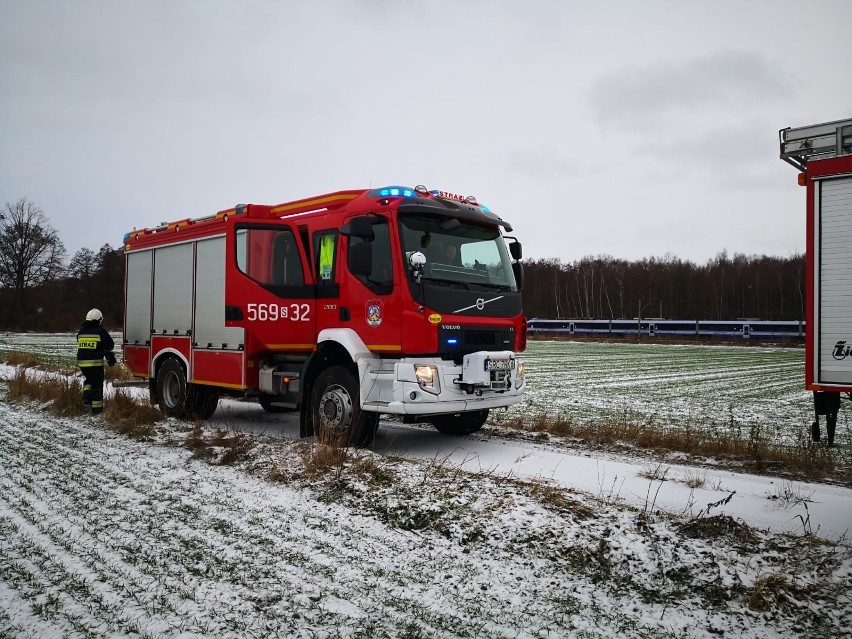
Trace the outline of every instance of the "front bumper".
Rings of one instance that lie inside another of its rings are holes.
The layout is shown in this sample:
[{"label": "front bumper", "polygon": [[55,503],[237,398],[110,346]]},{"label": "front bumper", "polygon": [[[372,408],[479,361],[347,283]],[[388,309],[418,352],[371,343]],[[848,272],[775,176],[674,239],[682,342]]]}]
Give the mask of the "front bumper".
[{"label": "front bumper", "polygon": [[[450,413],[505,407],[521,402],[525,386],[525,378],[520,372],[522,367],[511,351],[497,352],[480,352],[466,355],[462,365],[438,358],[416,358],[412,357],[390,360],[360,360],[359,365],[362,410],[391,414],[408,415],[422,415]],[[434,367],[436,382],[432,388],[426,389],[418,382],[414,366]],[[487,372],[485,361],[496,361],[514,360],[513,368]]]}]

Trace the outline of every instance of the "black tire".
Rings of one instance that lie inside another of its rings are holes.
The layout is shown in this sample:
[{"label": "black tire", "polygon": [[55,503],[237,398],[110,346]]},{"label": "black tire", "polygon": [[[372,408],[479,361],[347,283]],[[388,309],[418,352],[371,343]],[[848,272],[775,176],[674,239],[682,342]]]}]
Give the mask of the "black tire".
[{"label": "black tire", "polygon": [[168,357],[161,365],[158,371],[156,381],[156,392],[157,402],[161,411],[169,417],[182,418],[186,417],[187,403],[187,385],[186,374],[182,365],[176,358]]},{"label": "black tire", "polygon": [[281,406],[275,406],[271,404],[276,399],[276,395],[265,394],[261,394],[258,399],[258,402],[265,411],[271,413],[283,413],[292,411],[293,409]]},{"label": "black tire", "polygon": [[431,417],[430,421],[437,430],[444,434],[456,436],[463,436],[471,434],[480,430],[488,418],[489,409],[476,411],[459,413],[435,415]]},{"label": "black tire", "polygon": [[322,372],[313,385],[310,408],[313,418],[314,432],[320,441],[335,445],[365,447],[370,445],[375,437],[379,420],[379,414],[360,410],[359,389],[355,375],[349,370],[340,366],[333,366]]},{"label": "black tire", "polygon": [[186,408],[186,417],[193,419],[210,419],[215,412],[218,405],[219,395],[218,389],[209,386],[196,384],[188,384]]}]

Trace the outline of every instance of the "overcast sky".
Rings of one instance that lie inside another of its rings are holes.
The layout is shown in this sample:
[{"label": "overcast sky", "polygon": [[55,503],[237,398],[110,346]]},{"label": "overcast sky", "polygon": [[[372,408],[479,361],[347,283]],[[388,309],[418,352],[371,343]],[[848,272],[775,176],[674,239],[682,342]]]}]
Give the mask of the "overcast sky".
[{"label": "overcast sky", "polygon": [[26,198],[42,208],[71,255],[82,247],[120,246],[125,231],[188,217],[199,217],[245,202],[273,204],[343,189],[419,184],[476,197],[514,225],[528,257],[554,257],[569,261],[600,253],[630,259],[672,254],[702,264],[721,251],[786,256],[804,249],[804,190],[796,186],[796,170],[778,159],[778,129],[852,117],[852,2],[846,1],[487,1],[395,2],[382,0],[293,2],[266,0],[126,1],[0,0],[0,204]]}]

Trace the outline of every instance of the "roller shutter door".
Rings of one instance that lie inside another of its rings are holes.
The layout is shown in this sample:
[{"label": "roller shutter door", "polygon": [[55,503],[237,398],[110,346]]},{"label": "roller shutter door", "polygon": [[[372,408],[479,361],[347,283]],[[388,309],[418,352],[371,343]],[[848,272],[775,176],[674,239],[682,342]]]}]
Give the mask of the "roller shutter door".
[{"label": "roller shutter door", "polygon": [[816,192],[818,217],[817,222],[817,279],[818,283],[816,304],[818,332],[817,383],[852,387],[852,352],[848,351],[852,343],[852,177],[821,180]]}]

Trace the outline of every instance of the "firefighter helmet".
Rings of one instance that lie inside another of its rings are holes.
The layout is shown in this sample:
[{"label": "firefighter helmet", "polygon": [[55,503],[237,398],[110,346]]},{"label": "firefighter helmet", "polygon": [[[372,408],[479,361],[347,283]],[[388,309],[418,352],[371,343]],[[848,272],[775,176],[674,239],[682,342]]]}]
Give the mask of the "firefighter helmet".
[{"label": "firefighter helmet", "polygon": [[87,313],[86,318],[87,321],[93,321],[102,322],[103,316],[100,310],[96,308],[93,308]]}]

